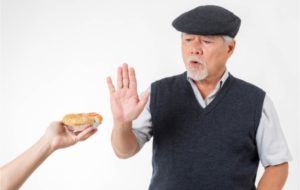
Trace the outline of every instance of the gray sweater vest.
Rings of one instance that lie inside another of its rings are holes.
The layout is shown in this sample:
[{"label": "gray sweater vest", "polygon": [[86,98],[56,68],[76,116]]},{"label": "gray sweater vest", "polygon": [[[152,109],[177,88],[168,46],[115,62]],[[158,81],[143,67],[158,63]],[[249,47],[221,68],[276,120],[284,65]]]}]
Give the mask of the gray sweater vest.
[{"label": "gray sweater vest", "polygon": [[231,74],[223,86],[220,90],[215,98],[204,110],[197,101],[191,86],[187,80],[186,73],[154,82],[151,86],[151,92],[150,111],[152,116],[153,132],[153,156],[152,160],[153,172],[149,190],[255,190],[255,181],[259,160],[255,138],[257,129],[261,116],[265,92],[257,87],[234,77]]}]

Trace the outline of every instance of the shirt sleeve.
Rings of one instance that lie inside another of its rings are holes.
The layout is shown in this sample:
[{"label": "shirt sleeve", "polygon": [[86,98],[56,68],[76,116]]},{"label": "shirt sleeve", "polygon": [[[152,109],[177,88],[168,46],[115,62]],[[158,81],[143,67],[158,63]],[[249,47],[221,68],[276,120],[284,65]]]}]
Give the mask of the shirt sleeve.
[{"label": "shirt sleeve", "polygon": [[261,163],[265,167],[272,165],[276,165],[287,162],[293,160],[289,150],[288,146],[281,128],[280,122],[273,103],[270,98],[266,94],[264,101],[260,122],[257,131],[256,138],[257,148]]},{"label": "shirt sleeve", "polygon": [[[144,109],[138,117],[133,121],[132,126],[133,132],[135,135],[137,139],[140,149],[142,148],[144,144],[150,140],[152,136],[151,134],[152,130],[152,123],[150,109],[150,95]],[[150,93],[151,89],[150,86],[147,90],[142,93],[141,93],[140,97],[142,97],[143,96],[145,92],[149,91]]]}]

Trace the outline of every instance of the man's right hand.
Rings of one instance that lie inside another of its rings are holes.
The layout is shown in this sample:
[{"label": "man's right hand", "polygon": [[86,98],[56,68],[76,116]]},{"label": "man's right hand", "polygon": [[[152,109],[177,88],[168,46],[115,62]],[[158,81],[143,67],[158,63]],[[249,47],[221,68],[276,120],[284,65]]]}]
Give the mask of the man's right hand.
[{"label": "man's right hand", "polygon": [[137,91],[137,84],[134,69],[132,68],[128,69],[128,65],[123,63],[123,66],[118,68],[117,75],[117,90],[114,86],[110,77],[107,78],[107,82],[110,93],[110,97],[111,107],[114,123],[114,127],[112,133],[112,145],[115,152],[118,157],[123,159],[128,158],[132,156],[138,152],[139,146],[136,138],[131,129],[132,127],[132,120],[137,118],[144,108],[149,96],[149,92],[146,92],[140,100]]},{"label": "man's right hand", "polygon": [[146,92],[140,100],[137,91],[137,83],[134,68],[128,68],[128,64],[123,64],[123,66],[118,68],[117,73],[117,90],[115,87],[110,77],[107,78],[107,82],[110,94],[110,100],[112,113],[115,124],[120,124],[122,125],[131,123],[135,119],[137,118],[144,108],[149,96],[149,92]]}]

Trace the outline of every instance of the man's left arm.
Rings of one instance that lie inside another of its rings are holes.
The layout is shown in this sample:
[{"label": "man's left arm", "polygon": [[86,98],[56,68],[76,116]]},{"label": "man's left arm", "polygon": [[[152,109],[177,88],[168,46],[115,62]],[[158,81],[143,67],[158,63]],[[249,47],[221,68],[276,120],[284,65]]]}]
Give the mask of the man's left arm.
[{"label": "man's left arm", "polygon": [[260,180],[257,187],[258,190],[281,190],[286,182],[288,174],[288,162],[292,160],[292,156],[291,155],[280,124],[278,116],[272,101],[266,94],[264,101],[261,118],[257,131],[256,136],[256,142],[259,156],[262,164],[265,168],[263,175]]},{"label": "man's left arm", "polygon": [[258,185],[257,190],[281,190],[283,187],[286,181],[288,174],[288,162],[277,165],[271,166],[266,167],[263,175],[260,180]]}]

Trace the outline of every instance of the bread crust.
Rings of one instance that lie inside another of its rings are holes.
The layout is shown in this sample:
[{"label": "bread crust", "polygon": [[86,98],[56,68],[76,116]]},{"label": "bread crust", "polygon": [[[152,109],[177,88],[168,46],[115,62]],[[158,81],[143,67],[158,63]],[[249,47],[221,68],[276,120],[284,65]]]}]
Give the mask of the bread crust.
[{"label": "bread crust", "polygon": [[88,126],[92,126],[91,125],[95,127],[101,124],[102,120],[103,119],[101,115],[95,112],[90,112],[92,113],[85,113],[69,114],[65,115],[62,120],[62,123],[71,129],[71,130],[78,131],[82,130]]}]

